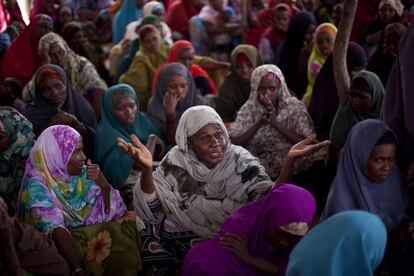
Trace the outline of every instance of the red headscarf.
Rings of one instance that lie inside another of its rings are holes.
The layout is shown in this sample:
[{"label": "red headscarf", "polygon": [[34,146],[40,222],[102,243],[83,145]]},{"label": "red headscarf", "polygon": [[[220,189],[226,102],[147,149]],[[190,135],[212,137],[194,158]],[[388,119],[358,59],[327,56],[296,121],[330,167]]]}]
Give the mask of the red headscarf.
[{"label": "red headscarf", "polygon": [[39,39],[36,34],[37,30],[37,24],[42,15],[40,14],[33,18],[31,22],[21,35],[14,40],[3,58],[0,65],[0,78],[3,79],[7,77],[16,77],[24,86],[28,83],[39,66],[40,61],[38,55],[38,45]]},{"label": "red headscarf", "polygon": [[[43,3],[44,0],[35,0],[33,4],[33,7],[30,13],[30,19],[34,18],[37,15],[41,13],[41,7]],[[48,15],[52,18],[53,22],[56,22],[56,9],[54,5],[55,4],[52,4],[48,11],[43,13]]]},{"label": "red headscarf", "polygon": [[195,6],[191,0],[177,0],[172,2],[170,6],[167,10],[166,18],[166,22],[172,31],[178,32],[182,34],[187,38],[189,38],[189,22],[191,17],[197,15],[201,11],[202,6]]},{"label": "red headscarf", "polygon": [[[178,57],[181,52],[186,49],[190,49],[194,53],[195,51],[191,42],[184,40],[179,40],[174,43],[170,50],[168,55],[167,64],[179,61],[178,60]],[[207,78],[209,83],[210,89],[213,94],[217,94],[217,89],[213,81],[207,73],[206,71],[196,64],[192,64],[188,69],[193,78],[193,79],[201,76]],[[154,76],[152,86],[152,91],[155,91],[156,81],[158,78],[159,73],[166,64],[160,66]]]},{"label": "red headscarf", "polygon": [[[265,31],[263,35],[268,39],[271,44],[273,49],[274,49],[283,41],[285,37],[285,33],[283,33],[277,30],[272,26]],[[276,11],[282,9],[287,10],[289,18],[292,19],[293,13],[293,12],[290,6],[284,3],[280,3],[275,6],[272,10],[274,19]]]}]

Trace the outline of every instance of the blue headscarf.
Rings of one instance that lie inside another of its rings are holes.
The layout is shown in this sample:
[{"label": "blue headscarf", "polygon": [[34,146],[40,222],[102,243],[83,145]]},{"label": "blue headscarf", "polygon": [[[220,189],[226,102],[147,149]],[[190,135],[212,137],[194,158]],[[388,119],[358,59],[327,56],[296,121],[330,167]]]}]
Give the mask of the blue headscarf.
[{"label": "blue headscarf", "polygon": [[[146,115],[139,111],[139,105],[136,94],[132,87],[126,84],[119,84],[108,89],[103,97],[101,106],[102,114],[102,118],[96,130],[95,155],[96,161],[100,166],[105,176],[114,187],[118,187],[122,185],[128,177],[131,172],[134,161],[117,146],[117,138],[121,138],[131,143],[130,134],[135,134],[145,146],[149,134],[155,134],[160,136],[160,132],[153,124]],[[113,112],[113,96],[120,92],[129,94],[132,99],[137,103],[137,111],[135,121],[132,126],[122,125]]]},{"label": "blue headscarf", "polygon": [[379,184],[371,182],[367,176],[367,162],[372,151],[379,139],[385,134],[392,131],[383,121],[371,119],[368,119],[357,124],[351,129],[344,147],[339,163],[336,176],[331,186],[324,212],[323,211],[322,218],[326,218],[340,211],[356,209],[363,210],[376,214],[382,219],[388,230],[392,230],[399,226],[404,217],[404,212],[407,205],[406,196],[397,164],[395,162],[391,172],[383,183]]},{"label": "blue headscarf", "polygon": [[114,18],[113,25],[113,36],[112,41],[114,45],[120,42],[124,35],[126,27],[128,24],[139,19],[142,13],[142,9],[138,8],[135,0],[123,0],[120,8],[117,12]]},{"label": "blue headscarf", "polygon": [[11,43],[10,37],[7,33],[3,32],[0,32],[0,57],[4,56],[3,55],[7,50]]},{"label": "blue headscarf", "polygon": [[373,275],[373,271],[380,263],[383,257],[386,245],[387,237],[386,229],[381,221],[377,216],[361,211],[346,211],[338,214],[330,218],[313,228],[299,243],[290,254],[286,276],[312,276],[316,275],[320,276],[343,275],[362,275],[366,276]]}]

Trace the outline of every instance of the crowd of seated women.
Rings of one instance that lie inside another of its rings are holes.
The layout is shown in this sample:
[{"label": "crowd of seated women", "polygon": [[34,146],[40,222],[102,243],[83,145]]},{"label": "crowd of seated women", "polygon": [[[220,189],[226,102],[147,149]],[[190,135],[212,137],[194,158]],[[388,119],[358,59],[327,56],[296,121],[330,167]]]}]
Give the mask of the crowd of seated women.
[{"label": "crowd of seated women", "polygon": [[384,275],[414,275],[414,118],[412,97],[414,30],[411,2],[398,0],[291,1],[265,0],[242,1],[236,0],[164,0],[160,1],[132,0],[8,0],[0,3],[0,275],[285,275],[289,276]]}]

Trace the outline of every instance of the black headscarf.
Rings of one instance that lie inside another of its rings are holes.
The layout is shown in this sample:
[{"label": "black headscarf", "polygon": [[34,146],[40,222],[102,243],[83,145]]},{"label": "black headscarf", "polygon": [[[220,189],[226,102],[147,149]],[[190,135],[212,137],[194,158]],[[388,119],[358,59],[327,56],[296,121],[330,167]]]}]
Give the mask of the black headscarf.
[{"label": "black headscarf", "polygon": [[302,94],[306,91],[307,80],[306,71],[304,76],[297,76],[297,67],[299,60],[302,47],[303,49],[305,35],[310,25],[317,25],[315,17],[311,13],[304,11],[296,14],[293,18],[288,30],[285,40],[281,46],[279,56],[279,67],[283,73],[288,87],[297,94]]}]

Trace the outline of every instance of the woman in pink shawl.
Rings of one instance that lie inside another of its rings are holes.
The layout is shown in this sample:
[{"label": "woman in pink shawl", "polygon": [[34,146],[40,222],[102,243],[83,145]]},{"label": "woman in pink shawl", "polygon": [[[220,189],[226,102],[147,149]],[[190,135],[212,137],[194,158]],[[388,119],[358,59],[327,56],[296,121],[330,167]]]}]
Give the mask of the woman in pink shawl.
[{"label": "woman in pink shawl", "polygon": [[264,273],[275,275],[283,275],[287,265],[289,253],[300,238],[307,233],[315,212],[316,207],[315,200],[309,192],[297,186],[289,184],[283,184],[276,187],[264,197],[239,209],[227,218],[222,227],[218,236],[211,240],[196,244],[186,256],[182,271],[182,276],[193,275],[260,275]]}]

